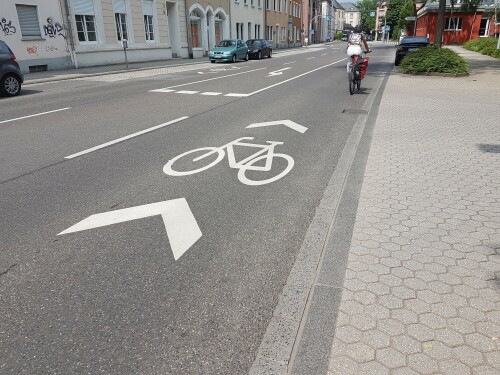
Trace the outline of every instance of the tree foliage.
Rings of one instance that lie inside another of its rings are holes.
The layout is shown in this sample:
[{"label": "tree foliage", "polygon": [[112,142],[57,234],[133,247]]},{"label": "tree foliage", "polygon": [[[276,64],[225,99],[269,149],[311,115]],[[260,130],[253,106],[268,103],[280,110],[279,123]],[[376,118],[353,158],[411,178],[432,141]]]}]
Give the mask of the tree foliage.
[{"label": "tree foliage", "polygon": [[366,32],[370,32],[375,29],[375,16],[370,16],[370,12],[376,12],[378,0],[361,0],[355,4],[355,5],[361,13],[361,25],[362,29]]}]

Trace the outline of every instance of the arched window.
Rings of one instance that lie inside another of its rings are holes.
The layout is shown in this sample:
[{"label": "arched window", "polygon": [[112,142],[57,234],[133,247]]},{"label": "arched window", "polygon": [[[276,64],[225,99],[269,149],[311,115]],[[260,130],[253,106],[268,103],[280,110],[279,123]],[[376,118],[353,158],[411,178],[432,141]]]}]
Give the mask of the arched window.
[{"label": "arched window", "polygon": [[219,13],[218,12],[215,16],[214,20],[215,34],[215,43],[217,44],[222,40],[224,39],[223,30],[223,22],[224,16]]},{"label": "arched window", "polygon": [[190,14],[190,22],[191,30],[192,44],[193,48],[200,47],[201,47],[201,22],[202,16],[197,10],[193,10]]}]

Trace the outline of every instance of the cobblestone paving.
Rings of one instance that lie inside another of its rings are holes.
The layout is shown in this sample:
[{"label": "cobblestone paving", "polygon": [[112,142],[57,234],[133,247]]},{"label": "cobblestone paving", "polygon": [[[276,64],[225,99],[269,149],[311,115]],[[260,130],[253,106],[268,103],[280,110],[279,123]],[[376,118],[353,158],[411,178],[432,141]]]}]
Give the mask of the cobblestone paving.
[{"label": "cobblestone paving", "polygon": [[[471,78],[411,77],[392,74],[383,97],[367,164],[351,246],[328,375],[369,374],[411,375],[415,374],[500,375],[500,107],[498,93],[500,77],[494,76],[492,81],[475,81]],[[399,100],[409,95],[412,100]]]}]

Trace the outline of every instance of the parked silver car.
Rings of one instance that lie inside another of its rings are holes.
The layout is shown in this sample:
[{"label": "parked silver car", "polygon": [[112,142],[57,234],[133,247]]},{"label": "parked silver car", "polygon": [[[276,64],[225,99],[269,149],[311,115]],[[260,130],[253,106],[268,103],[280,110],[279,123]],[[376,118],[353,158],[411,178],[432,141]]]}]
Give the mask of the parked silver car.
[{"label": "parked silver car", "polygon": [[0,40],[0,94],[6,96],[14,96],[19,94],[21,90],[21,86],[24,80],[24,77],[17,62],[14,54],[5,42]]}]

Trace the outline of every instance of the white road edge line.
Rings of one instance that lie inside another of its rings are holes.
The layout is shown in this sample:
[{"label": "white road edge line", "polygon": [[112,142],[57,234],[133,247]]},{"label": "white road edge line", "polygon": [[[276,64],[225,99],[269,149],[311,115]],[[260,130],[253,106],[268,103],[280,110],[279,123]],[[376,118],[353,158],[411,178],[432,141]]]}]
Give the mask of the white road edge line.
[{"label": "white road edge line", "polygon": [[319,70],[325,68],[343,61],[347,60],[347,58],[342,58],[344,59],[339,60],[323,66],[314,69],[308,72],[303,73],[291,78],[285,80],[263,88],[250,93],[247,95],[250,96],[259,93],[274,87],[288,82],[301,77]]},{"label": "white road edge line", "polygon": [[125,136],[109,142],[105,143],[83,151],[70,155],[65,157],[65,159],[70,159],[92,152],[118,143],[132,138],[161,128],[183,120],[189,118],[189,116],[184,116],[179,118],[147,129]]},{"label": "white road edge line", "polygon": [[62,111],[67,110],[73,108],[71,107],[67,107],[65,108],[60,109],[44,112],[40,113],[26,116],[21,117],[7,120],[1,121],[0,120],[0,124],[18,120],[29,118],[46,114]]}]

